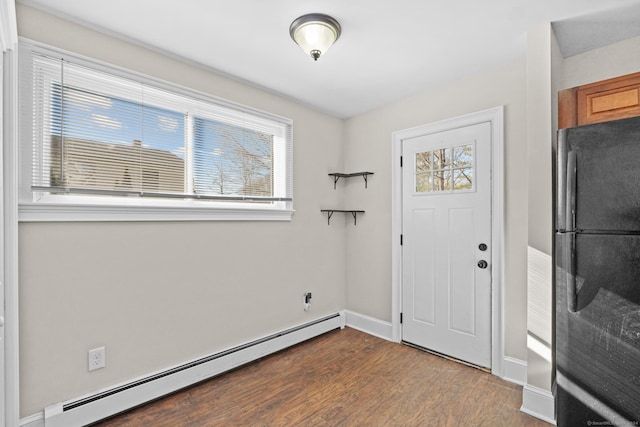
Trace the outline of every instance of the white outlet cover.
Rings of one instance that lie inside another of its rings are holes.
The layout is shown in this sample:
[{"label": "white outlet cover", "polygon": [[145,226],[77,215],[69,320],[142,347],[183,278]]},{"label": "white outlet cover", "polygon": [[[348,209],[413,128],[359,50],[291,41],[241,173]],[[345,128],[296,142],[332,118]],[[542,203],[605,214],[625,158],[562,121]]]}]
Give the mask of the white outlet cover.
[{"label": "white outlet cover", "polygon": [[92,349],[88,351],[88,370],[91,371],[103,368],[106,366],[105,347],[98,348]]}]

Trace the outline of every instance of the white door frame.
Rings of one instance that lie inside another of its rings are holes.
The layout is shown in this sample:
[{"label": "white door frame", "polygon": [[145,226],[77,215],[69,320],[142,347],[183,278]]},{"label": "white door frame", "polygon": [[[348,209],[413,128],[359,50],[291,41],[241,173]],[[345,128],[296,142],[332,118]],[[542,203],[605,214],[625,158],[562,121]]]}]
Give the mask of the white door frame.
[{"label": "white door frame", "polygon": [[402,232],[402,170],[400,161],[402,154],[402,141],[406,139],[486,122],[490,122],[492,131],[491,140],[491,172],[492,244],[493,248],[491,263],[492,289],[492,327],[491,371],[495,375],[503,377],[504,347],[504,305],[503,301],[504,287],[504,125],[504,106],[494,108],[395,132],[392,135],[392,295],[392,340],[399,343],[402,339],[401,332],[400,315],[402,308],[402,248],[400,244],[400,236]]},{"label": "white door frame", "polygon": [[3,217],[4,249],[3,253],[4,263],[5,325],[5,413],[6,427],[18,425],[19,415],[19,365],[18,266],[18,147],[17,139],[18,135],[18,114],[17,61],[16,47],[12,50],[4,51],[4,79],[3,102],[4,106],[3,153],[3,175],[1,179],[3,186]]}]

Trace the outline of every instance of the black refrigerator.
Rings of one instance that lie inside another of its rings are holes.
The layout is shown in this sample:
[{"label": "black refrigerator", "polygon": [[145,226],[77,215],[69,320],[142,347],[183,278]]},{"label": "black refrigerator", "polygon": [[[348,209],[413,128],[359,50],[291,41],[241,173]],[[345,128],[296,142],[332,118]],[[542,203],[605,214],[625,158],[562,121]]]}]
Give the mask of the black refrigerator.
[{"label": "black refrigerator", "polygon": [[556,410],[558,426],[640,425],[640,117],[559,130],[557,157],[557,185],[555,259],[555,316]]}]

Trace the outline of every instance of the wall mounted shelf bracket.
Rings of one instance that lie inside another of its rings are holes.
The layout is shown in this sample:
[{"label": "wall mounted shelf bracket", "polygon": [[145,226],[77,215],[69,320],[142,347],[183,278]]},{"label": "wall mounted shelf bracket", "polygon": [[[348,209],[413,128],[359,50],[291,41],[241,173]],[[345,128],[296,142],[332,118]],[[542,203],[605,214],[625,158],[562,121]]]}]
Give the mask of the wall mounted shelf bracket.
[{"label": "wall mounted shelf bracket", "polygon": [[364,178],[365,184],[365,188],[367,188],[368,180],[368,175],[373,175],[373,172],[357,172],[355,173],[329,173],[328,175],[333,177],[334,179],[334,189],[336,189],[336,185],[339,179],[342,178],[348,178],[357,176],[361,176]]},{"label": "wall mounted shelf bracket", "polygon": [[328,209],[322,209],[321,212],[327,212],[328,220],[328,225],[330,225],[330,220],[334,212],[340,212],[351,213],[354,219],[354,225],[356,225],[357,218],[357,214],[359,213],[361,214],[365,212],[364,210],[348,210]]}]

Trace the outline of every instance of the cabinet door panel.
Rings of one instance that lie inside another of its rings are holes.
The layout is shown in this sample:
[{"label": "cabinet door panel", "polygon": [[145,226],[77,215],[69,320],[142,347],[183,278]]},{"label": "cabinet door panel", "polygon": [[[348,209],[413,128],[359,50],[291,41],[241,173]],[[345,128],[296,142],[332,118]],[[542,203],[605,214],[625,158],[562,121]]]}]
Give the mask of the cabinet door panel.
[{"label": "cabinet door panel", "polygon": [[559,92],[559,129],[626,118],[640,116],[640,73],[636,73],[564,90]]}]

